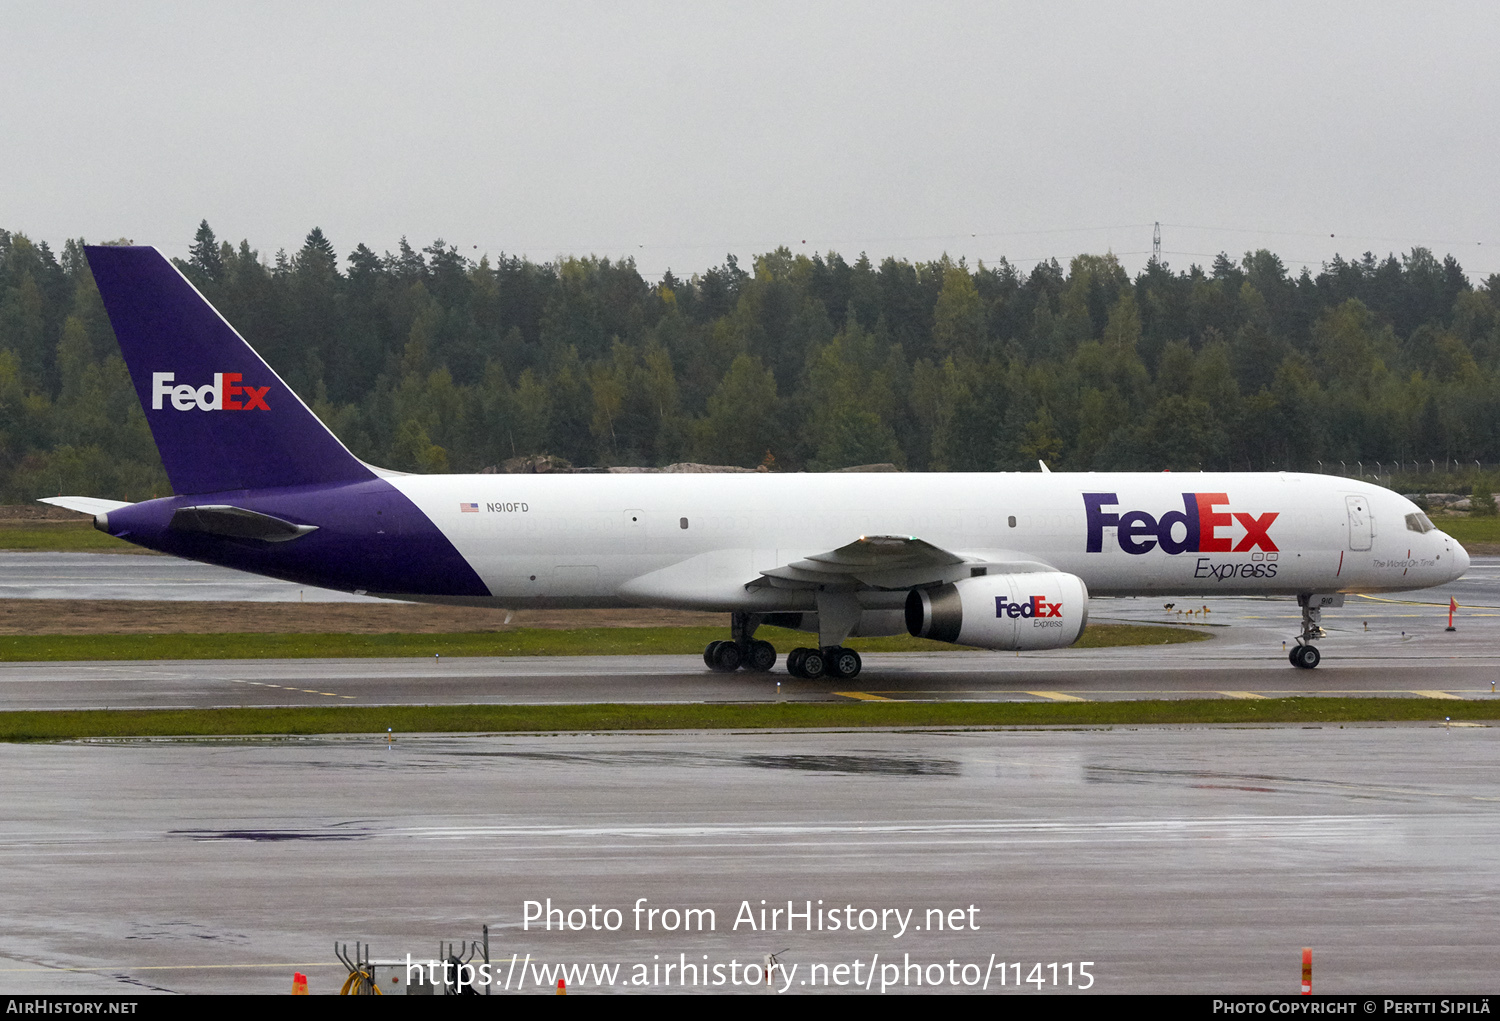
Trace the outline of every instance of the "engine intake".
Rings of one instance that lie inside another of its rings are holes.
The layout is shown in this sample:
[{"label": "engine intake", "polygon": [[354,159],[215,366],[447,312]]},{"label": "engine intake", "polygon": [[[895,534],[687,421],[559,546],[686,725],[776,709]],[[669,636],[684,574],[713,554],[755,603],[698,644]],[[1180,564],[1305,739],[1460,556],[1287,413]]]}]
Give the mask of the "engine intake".
[{"label": "engine intake", "polygon": [[1031,650],[1069,647],[1078,640],[1087,622],[1088,589],[1079,577],[1061,572],[982,575],[931,588],[913,589],[907,596],[905,611],[908,632],[913,636],[995,650]]}]

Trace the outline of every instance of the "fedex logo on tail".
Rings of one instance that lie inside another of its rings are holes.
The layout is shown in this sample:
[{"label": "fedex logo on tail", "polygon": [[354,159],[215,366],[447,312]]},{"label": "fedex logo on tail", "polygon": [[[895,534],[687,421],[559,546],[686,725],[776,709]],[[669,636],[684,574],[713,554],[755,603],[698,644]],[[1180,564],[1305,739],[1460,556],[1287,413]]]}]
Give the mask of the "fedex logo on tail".
[{"label": "fedex logo on tail", "polygon": [[[1188,552],[1247,552],[1256,548],[1268,552],[1277,552],[1278,548],[1267,532],[1280,513],[1269,512],[1258,515],[1228,510],[1229,500],[1225,493],[1182,493],[1183,509],[1167,511],[1158,518],[1144,511],[1134,510],[1121,514],[1105,509],[1119,506],[1117,493],[1083,493],[1087,522],[1087,552],[1102,552],[1104,528],[1114,526],[1119,547],[1128,554],[1142,555],[1159,546],[1163,552],[1172,555]],[[1234,536],[1236,521],[1245,530],[1236,543]]]},{"label": "fedex logo on tail", "polygon": [[215,373],[212,383],[197,387],[187,384],[174,384],[174,372],[155,372],[152,376],[152,410],[163,410],[164,401],[170,401],[172,408],[179,411],[201,410],[216,411],[269,410],[265,397],[271,387],[254,387],[241,385],[242,373]]}]

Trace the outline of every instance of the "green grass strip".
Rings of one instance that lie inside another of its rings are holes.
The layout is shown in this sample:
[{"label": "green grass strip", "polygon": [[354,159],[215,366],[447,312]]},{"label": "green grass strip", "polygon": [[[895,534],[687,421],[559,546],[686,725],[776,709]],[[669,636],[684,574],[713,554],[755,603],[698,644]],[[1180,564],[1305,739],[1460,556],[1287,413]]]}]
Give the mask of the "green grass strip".
[{"label": "green grass strip", "polygon": [[1474,517],[1464,518],[1439,516],[1433,520],[1436,525],[1461,543],[1479,542],[1500,543],[1500,517]]},{"label": "green grass strip", "polygon": [[[440,634],[251,633],[132,635],[16,635],[0,637],[0,662],[19,662],[98,660],[412,657],[517,656],[699,654],[710,641],[728,638],[728,627],[660,627],[648,628],[536,629]],[[1178,626],[1138,625],[1101,625],[1088,627],[1077,647],[1092,648],[1189,642],[1209,637],[1204,631]],[[956,646],[905,636],[852,640],[847,644],[863,652],[952,651]],[[783,656],[794,648],[814,642],[810,635],[776,628],[762,628],[757,635],[771,641]]]},{"label": "green grass strip", "polygon": [[1394,698],[1308,698],[1251,700],[1221,699],[1058,703],[974,702],[804,703],[493,705],[46,711],[0,712],[0,740],[13,742],[92,738],[178,737],[352,734],[463,732],[559,732],[795,728],[1072,726],[1079,727],[1191,724],[1243,725],[1418,721],[1486,721],[1500,718],[1500,702]]},{"label": "green grass strip", "polygon": [[0,526],[0,550],[35,552],[100,552],[156,555],[152,551],[98,531],[86,519],[77,523],[63,522],[32,525]]}]

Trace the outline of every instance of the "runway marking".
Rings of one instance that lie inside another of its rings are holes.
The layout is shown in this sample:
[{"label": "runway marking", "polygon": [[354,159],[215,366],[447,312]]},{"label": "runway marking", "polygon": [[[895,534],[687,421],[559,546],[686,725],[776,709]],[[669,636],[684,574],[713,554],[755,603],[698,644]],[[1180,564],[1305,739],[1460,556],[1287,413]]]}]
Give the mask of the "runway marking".
[{"label": "runway marking", "polygon": [[1084,702],[1089,700],[1080,697],[1059,692],[1039,691],[1027,691],[1026,694],[1054,701],[1075,702]]},{"label": "runway marking", "polygon": [[304,693],[347,699],[353,699],[357,696],[318,691],[310,689],[298,689],[294,687],[278,685],[266,682],[258,682],[240,679],[230,679],[231,683],[238,683]]},{"label": "runway marking", "polygon": [[1456,700],[1463,700],[1461,696],[1451,694],[1445,691],[1431,690],[1413,690],[1412,693],[1426,698]]},{"label": "runway marking", "polygon": [[882,696],[864,692],[833,692],[832,694],[859,700],[874,701],[895,701],[895,700]]},{"label": "runway marking", "polygon": [[1233,698],[1244,699],[1263,699],[1267,696],[1247,691],[1220,691],[1216,693]]}]

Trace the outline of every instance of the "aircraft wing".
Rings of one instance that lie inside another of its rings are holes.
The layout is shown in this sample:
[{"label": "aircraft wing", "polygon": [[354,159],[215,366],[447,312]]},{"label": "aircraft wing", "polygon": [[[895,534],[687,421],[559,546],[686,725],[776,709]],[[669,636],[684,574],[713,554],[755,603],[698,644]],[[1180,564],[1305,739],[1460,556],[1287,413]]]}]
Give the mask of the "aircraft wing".
[{"label": "aircraft wing", "polygon": [[1014,573],[1054,570],[1051,566],[1002,551],[984,551],[962,554],[950,551],[913,536],[863,536],[855,541],[831,551],[811,555],[784,565],[760,571],[761,577],[750,585],[783,588],[861,587],[896,589],[951,580],[977,569],[984,573]]}]

